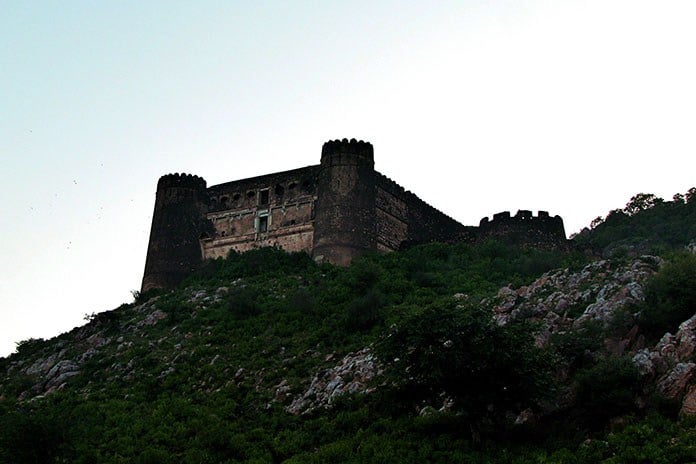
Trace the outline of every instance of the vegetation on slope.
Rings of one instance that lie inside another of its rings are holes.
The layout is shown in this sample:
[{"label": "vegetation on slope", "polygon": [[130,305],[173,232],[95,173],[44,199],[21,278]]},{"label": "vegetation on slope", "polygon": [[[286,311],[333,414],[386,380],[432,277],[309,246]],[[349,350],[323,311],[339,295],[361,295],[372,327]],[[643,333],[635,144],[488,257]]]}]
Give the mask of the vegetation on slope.
[{"label": "vegetation on slope", "polygon": [[672,201],[666,201],[652,194],[641,193],[634,195],[624,208],[611,210],[604,218],[598,217],[593,221],[590,228],[584,230],[573,238],[575,243],[581,247],[589,247],[603,252],[607,255],[635,250],[641,253],[661,254],[676,249],[682,248],[696,238],[696,188],[692,188],[684,194],[675,194]]},{"label": "vegetation on slope", "polygon": [[[173,292],[143,295],[113,311],[90,316],[89,324],[51,340],[29,340],[18,344],[18,353],[0,360],[0,462],[152,463],[285,462],[509,462],[513,463],[686,462],[696,459],[694,421],[676,421],[677,408],[654,394],[629,358],[605,350],[605,341],[631,326],[621,319],[608,326],[590,323],[551,336],[547,344],[536,343],[537,322],[525,314],[502,325],[491,318],[491,307],[480,300],[495,301],[498,288],[527,286],[546,271],[558,268],[581,269],[588,259],[585,254],[522,249],[491,242],[479,246],[431,244],[392,254],[365,256],[346,269],[316,264],[305,254],[289,254],[266,248],[212,262]],[[642,315],[642,330],[658,332],[694,313],[693,256],[669,256],[670,261],[646,284],[648,304],[660,317],[647,316],[649,309],[632,309]],[[313,377],[333,368],[344,356],[369,347],[376,355],[374,370],[384,371],[359,393],[332,396],[330,403],[289,413],[291,402],[305,393]],[[583,240],[599,247],[612,240],[591,236],[601,230],[599,225]],[[536,418],[526,420],[526,412],[533,411]],[[638,221],[645,211],[628,217]]]}]

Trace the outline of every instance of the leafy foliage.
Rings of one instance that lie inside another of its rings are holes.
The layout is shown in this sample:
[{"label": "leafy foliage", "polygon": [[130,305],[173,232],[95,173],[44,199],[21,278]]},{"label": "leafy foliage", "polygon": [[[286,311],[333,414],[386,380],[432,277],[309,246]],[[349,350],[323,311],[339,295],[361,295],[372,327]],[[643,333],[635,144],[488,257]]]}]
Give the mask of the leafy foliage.
[{"label": "leafy foliage", "polygon": [[574,241],[582,247],[587,247],[610,254],[623,249],[635,250],[639,253],[658,253],[681,248],[696,237],[696,188],[692,188],[685,195],[677,194],[672,201],[665,201],[653,194],[640,193],[633,196],[624,208],[610,211],[604,219],[598,218],[593,221],[591,229],[587,229],[574,237]]},{"label": "leafy foliage", "polygon": [[633,412],[636,408],[634,397],[641,390],[640,377],[638,370],[629,357],[617,357],[611,356],[602,360],[595,365],[580,371],[576,376],[577,386],[577,402],[581,407],[586,420],[594,427],[601,426],[610,418]]},{"label": "leafy foliage", "polygon": [[494,323],[489,312],[470,306],[462,307],[447,299],[426,308],[423,312],[405,320],[380,343],[378,352],[383,359],[388,360],[388,375],[396,387],[395,397],[405,398],[418,404],[435,404],[443,398],[454,399],[454,408],[476,425],[501,422],[503,414],[548,394],[552,382],[550,374],[551,358],[543,351],[535,347],[529,327],[521,323],[500,326]]},{"label": "leafy foliage", "polygon": [[[693,460],[694,426],[661,418],[627,419],[628,427],[604,437],[603,429],[609,416],[636,413],[631,402],[637,387],[635,372],[625,359],[588,356],[601,341],[601,329],[590,324],[580,330],[552,337],[550,349],[538,349],[533,342],[534,328],[520,322],[498,327],[475,303],[504,285],[523,286],[551,268],[582,266],[588,258],[579,253],[521,249],[491,241],[477,246],[430,244],[391,254],[363,256],[346,269],[316,264],[305,254],[287,254],[269,247],[210,262],[173,292],[134,293],[135,302],[91,317],[88,325],[49,341],[33,340],[19,344],[18,353],[0,361],[0,462],[45,462],[106,463],[143,462],[221,463],[230,462],[457,462],[566,463],[625,462],[687,462]],[[312,375],[334,365],[344,354],[374,345],[385,370],[373,394],[336,397],[333,408],[295,416],[285,411],[289,399],[305,392]],[[676,225],[670,214],[688,214],[696,196],[688,194],[674,203],[635,198],[635,212],[618,212],[596,227],[588,242],[637,239],[630,229],[651,237],[664,231],[648,232],[657,220],[644,218],[670,207],[663,220]],[[562,418],[525,426],[513,426],[515,414],[525,407],[541,408],[554,386],[550,373],[567,369],[576,397]],[[29,389],[39,376],[18,376],[19,366],[39,365],[55,353],[66,359],[81,357],[79,374],[43,399]],[[673,268],[665,266],[648,291],[666,315],[690,297],[676,290],[690,283],[692,265],[675,259]],[[685,223],[674,227],[664,243],[680,243],[687,234]],[[472,431],[489,433],[482,442],[472,441]],[[436,411],[449,397],[454,402],[450,410]],[[617,232],[612,221],[627,228]],[[582,444],[587,436],[599,437]]]},{"label": "leafy foliage", "polygon": [[603,330],[602,323],[598,321],[587,321],[580,327],[575,330],[555,333],[551,337],[551,344],[563,360],[567,363],[570,368],[575,369],[592,363],[592,353],[598,350],[601,346],[603,335]]},{"label": "leafy foliage", "polygon": [[23,355],[30,355],[36,352],[42,348],[46,345],[46,340],[39,338],[31,338],[17,342],[16,343],[16,352]]},{"label": "leafy foliage", "polygon": [[648,332],[655,336],[659,336],[668,331],[675,332],[681,322],[696,314],[696,255],[690,254],[677,254],[655,274],[648,284],[646,291],[646,300],[642,309],[641,324]]}]

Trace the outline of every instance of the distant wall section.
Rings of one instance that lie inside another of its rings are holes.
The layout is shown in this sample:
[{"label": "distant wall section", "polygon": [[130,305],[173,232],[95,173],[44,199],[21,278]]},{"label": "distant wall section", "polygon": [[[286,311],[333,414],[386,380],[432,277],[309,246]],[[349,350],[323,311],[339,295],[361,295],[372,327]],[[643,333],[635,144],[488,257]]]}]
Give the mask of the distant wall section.
[{"label": "distant wall section", "polygon": [[539,248],[561,248],[568,246],[562,218],[558,216],[551,216],[545,211],[539,211],[537,216],[533,216],[532,212],[528,210],[519,210],[513,217],[509,212],[502,212],[494,215],[491,221],[486,217],[479,222],[478,241],[494,239],[509,243],[519,244]]}]

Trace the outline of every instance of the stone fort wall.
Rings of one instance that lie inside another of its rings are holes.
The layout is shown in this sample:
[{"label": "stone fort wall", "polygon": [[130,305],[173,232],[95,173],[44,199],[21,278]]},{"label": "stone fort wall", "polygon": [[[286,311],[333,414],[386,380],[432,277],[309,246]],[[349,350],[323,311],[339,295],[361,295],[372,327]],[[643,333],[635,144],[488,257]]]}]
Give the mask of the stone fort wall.
[{"label": "stone fort wall", "polygon": [[532,212],[528,210],[519,210],[514,217],[508,212],[502,212],[494,215],[491,221],[486,217],[480,221],[477,237],[479,241],[493,239],[511,243],[518,243],[539,248],[555,248],[564,247],[567,242],[562,218],[558,216],[551,216],[545,211],[538,211],[537,216],[533,216]]},{"label": "stone fort wall", "polygon": [[205,218],[207,193],[205,180],[197,176],[182,174],[171,174],[161,177],[158,182],[156,197],[143,281],[141,286],[143,292],[152,288],[170,288],[175,286],[199,267],[203,260],[200,249],[199,237],[211,233],[210,225]]},{"label": "stone fort wall", "polygon": [[291,252],[302,251],[311,252],[313,243],[313,225],[315,204],[317,197],[317,173],[319,166],[308,167],[226,183],[210,187],[207,191],[208,203],[206,218],[212,225],[213,233],[201,238],[201,252],[204,259],[213,259],[219,257],[226,257],[230,250],[244,252],[257,247],[276,246]]},{"label": "stone fort wall", "polygon": [[310,254],[319,262],[347,265],[357,256],[370,251],[388,252],[427,242],[476,242],[491,238],[542,247],[560,247],[566,242],[562,218],[543,212],[534,217],[530,211],[522,210],[512,217],[509,212],[496,214],[492,220],[482,219],[478,227],[466,226],[429,205],[414,194],[374,169],[374,147],[368,142],[343,139],[323,144],[320,164],[206,187],[205,179],[187,174],[171,174],[163,176],[158,183],[142,291],[154,288],[172,288],[202,264],[204,260],[227,256],[230,251],[243,252],[257,247],[275,246],[291,252],[303,251]]},{"label": "stone fort wall", "polygon": [[428,204],[414,194],[382,174],[376,172],[376,192],[375,211],[377,242],[377,250],[382,251],[392,251],[400,249],[416,244],[437,241],[445,242],[460,234],[465,233],[467,227]]}]

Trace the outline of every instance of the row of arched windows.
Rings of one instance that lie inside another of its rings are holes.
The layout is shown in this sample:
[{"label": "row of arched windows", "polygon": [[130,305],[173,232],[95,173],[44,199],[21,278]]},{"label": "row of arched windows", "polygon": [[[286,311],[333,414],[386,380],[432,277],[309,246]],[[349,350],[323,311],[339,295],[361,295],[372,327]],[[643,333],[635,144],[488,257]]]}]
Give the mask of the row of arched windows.
[{"label": "row of arched windows", "polygon": [[[272,190],[270,187],[246,191],[243,198],[242,193],[224,194],[217,197],[210,198],[210,209],[213,211],[237,208],[246,206],[249,207],[254,206],[263,207],[271,204],[272,199],[274,203],[281,203],[287,198],[291,198],[301,194],[309,194],[314,193],[314,181],[306,179],[300,183],[296,181],[292,181],[284,184],[278,183]],[[273,197],[271,196],[272,191]]]}]

